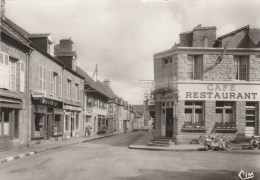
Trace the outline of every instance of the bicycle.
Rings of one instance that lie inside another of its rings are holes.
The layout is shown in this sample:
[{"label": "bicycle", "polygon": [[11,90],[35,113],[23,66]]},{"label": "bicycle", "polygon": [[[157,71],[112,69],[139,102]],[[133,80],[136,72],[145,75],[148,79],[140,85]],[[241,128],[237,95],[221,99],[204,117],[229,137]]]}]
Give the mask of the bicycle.
[{"label": "bicycle", "polygon": [[257,150],[259,148],[260,144],[260,136],[252,136],[252,138],[250,142],[251,148],[255,150]]},{"label": "bicycle", "polygon": [[223,149],[228,151],[232,149],[232,145],[230,141],[228,140],[227,139],[225,136],[220,136],[220,135],[214,138],[210,138],[206,139],[204,145],[206,150],[208,151]]}]

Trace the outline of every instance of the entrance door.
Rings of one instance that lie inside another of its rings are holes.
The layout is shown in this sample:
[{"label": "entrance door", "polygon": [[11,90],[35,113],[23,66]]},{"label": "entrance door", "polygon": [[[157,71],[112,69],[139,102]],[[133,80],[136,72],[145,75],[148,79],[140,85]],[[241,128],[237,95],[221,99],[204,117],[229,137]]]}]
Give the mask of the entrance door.
[{"label": "entrance door", "polygon": [[172,137],[173,135],[173,108],[166,108],[166,137]]},{"label": "entrance door", "polygon": [[11,140],[10,135],[11,135],[10,130],[11,111],[10,109],[6,108],[1,108],[0,111],[0,151],[3,150],[8,150],[12,148],[11,144]]},{"label": "entrance door", "polygon": [[46,125],[46,139],[49,139],[50,138],[52,129],[51,128],[52,118],[52,114],[47,114]]},{"label": "entrance door", "polygon": [[257,103],[255,102],[246,102],[246,123],[245,132],[245,136],[250,137],[256,134],[256,128],[257,112]]}]

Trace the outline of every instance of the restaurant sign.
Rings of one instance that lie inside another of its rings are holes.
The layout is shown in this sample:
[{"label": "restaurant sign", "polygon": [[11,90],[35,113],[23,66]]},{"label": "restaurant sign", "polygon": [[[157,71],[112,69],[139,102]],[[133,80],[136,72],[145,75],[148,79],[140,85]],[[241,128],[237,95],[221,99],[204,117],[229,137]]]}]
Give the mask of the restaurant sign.
[{"label": "restaurant sign", "polygon": [[222,82],[224,83],[207,83],[185,84],[178,84],[179,94],[180,101],[181,100],[214,100],[243,101],[260,101],[260,84],[242,84],[228,83]]},{"label": "restaurant sign", "polygon": [[74,106],[66,105],[64,107],[65,110],[78,111],[82,111],[82,109],[83,108]]}]

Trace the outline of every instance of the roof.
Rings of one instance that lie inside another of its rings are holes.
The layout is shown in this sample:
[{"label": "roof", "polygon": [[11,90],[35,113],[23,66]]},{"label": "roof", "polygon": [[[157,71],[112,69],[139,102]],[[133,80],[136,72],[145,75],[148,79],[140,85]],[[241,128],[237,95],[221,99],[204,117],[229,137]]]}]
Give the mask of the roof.
[{"label": "roof", "polygon": [[143,114],[144,112],[144,105],[132,105],[134,108],[135,109],[140,113]]},{"label": "roof", "polygon": [[219,40],[227,37],[231,35],[236,33],[245,29],[249,29],[249,25],[242,27],[227,34],[221,36],[217,38]]},{"label": "roof", "polygon": [[5,22],[17,31],[23,35],[28,35],[29,33],[25,30],[19,26],[9,19],[7,18],[5,18]]},{"label": "roof", "polygon": [[255,45],[259,45],[260,41],[260,29],[256,28],[252,28],[254,29],[249,29],[249,34],[248,32],[249,37]]},{"label": "roof", "polygon": [[110,87],[103,83],[99,81],[95,82],[88,74],[88,73],[84,71],[84,70],[77,66],[76,69],[77,72],[85,78],[84,80],[85,82],[86,83],[92,88],[102,94],[108,97],[112,98],[116,97],[115,93],[113,91]]},{"label": "roof", "polygon": [[50,33],[45,33],[47,34],[28,34],[27,37],[30,38],[48,38],[50,35]]}]

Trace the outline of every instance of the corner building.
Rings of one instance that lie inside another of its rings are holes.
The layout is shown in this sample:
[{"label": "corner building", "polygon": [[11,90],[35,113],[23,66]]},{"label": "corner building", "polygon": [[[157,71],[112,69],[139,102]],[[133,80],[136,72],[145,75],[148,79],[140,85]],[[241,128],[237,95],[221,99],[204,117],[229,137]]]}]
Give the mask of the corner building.
[{"label": "corner building", "polygon": [[[216,27],[203,27],[199,25],[189,32],[180,33],[180,43],[174,45],[171,49],[154,54],[154,70],[156,87],[155,94],[155,131],[156,137],[166,137],[172,139],[177,143],[189,143],[197,139],[200,134],[213,132],[222,134],[229,137],[231,141],[240,141],[249,138],[253,135],[258,135],[260,127],[259,120],[260,108],[259,110],[260,92],[260,58],[259,53],[260,29],[252,29],[248,26],[243,27],[220,37],[216,39]],[[227,41],[229,41],[226,49],[224,48]]]}]

